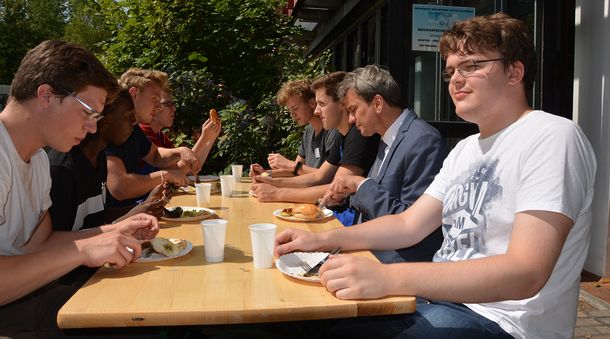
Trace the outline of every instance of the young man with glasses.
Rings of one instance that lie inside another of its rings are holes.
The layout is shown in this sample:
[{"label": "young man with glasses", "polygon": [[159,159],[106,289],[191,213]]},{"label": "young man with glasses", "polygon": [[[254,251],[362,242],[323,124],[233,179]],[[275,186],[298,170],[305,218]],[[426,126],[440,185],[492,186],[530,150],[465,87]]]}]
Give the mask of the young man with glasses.
[{"label": "young man with glasses", "polygon": [[0,114],[0,271],[3,277],[0,281],[0,334],[9,336],[40,337],[55,337],[59,332],[56,326],[56,312],[78,287],[72,286],[60,286],[54,281],[80,265],[96,267],[109,263],[120,269],[140,256],[142,240],[154,238],[158,231],[158,223],[155,217],[141,214],[113,225],[106,225],[80,232],[54,232],[48,212],[51,202],[49,195],[51,181],[48,158],[42,147],[48,146],[65,152],[81,142],[88,133],[94,133],[97,128],[97,121],[107,99],[114,96],[118,88],[116,80],[90,52],[76,45],[59,41],[44,41],[26,54],[12,82],[9,102]]},{"label": "young man with glasses", "polygon": [[[176,107],[169,89],[165,89],[161,91],[160,100],[161,109],[155,112],[150,123],[140,123],[139,126],[149,140],[158,147],[170,148],[174,148],[174,144],[163,131],[164,128],[171,128],[173,124],[176,111]],[[221,122],[217,122],[209,118],[201,125],[201,133],[192,149],[191,149],[196,156],[200,164],[204,164],[213,146],[221,131]],[[158,169],[147,164],[141,168],[140,173],[145,174],[158,170]]]},{"label": "young man with glasses", "polygon": [[345,250],[366,249],[384,250],[412,246],[442,224],[444,241],[431,263],[381,265],[361,257],[343,255],[330,258],[320,269],[321,283],[340,299],[376,298],[389,295],[414,295],[420,297],[415,314],[384,317],[359,318],[337,323],[332,337],[489,338],[571,338],[576,320],[580,273],[587,255],[596,164],[591,145],[575,122],[530,107],[528,99],[536,72],[536,62],[533,42],[525,23],[502,13],[459,21],[440,38],[440,51],[446,62],[445,76],[458,116],[479,126],[480,133],[464,139],[450,152],[440,172],[421,198],[403,213],[381,217],[359,225],[319,234],[289,229],[278,235],[276,251],[279,255],[296,250],[309,251],[341,247]]},{"label": "young man with glasses", "polygon": [[[136,124],[131,136],[120,146],[109,145],[106,149],[108,168],[108,188],[109,192],[108,203],[110,207],[126,207],[143,200],[154,187],[165,181],[169,182],[178,186],[188,185],[186,175],[190,173],[195,174],[199,172],[201,165],[195,154],[187,147],[168,148],[158,147],[145,136],[140,127]],[[167,88],[167,74],[159,71],[133,68],[123,73],[119,80],[123,86],[127,87],[135,106],[135,116],[138,123],[150,123],[157,111],[161,109],[160,101],[162,89]],[[160,169],[148,174],[139,174],[143,162]]]}]

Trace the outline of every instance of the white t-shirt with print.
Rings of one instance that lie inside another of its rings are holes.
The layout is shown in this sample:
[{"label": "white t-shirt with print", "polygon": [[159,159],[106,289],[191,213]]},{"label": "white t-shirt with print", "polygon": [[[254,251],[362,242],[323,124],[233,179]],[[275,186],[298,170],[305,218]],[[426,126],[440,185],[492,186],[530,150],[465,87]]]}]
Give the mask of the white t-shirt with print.
[{"label": "white t-shirt with print", "polygon": [[29,163],[24,162],[20,157],[4,125],[0,121],[0,255],[15,255],[22,254],[22,247],[30,238],[45,212],[51,205],[50,193],[51,183],[49,164],[47,156],[43,149],[38,150],[31,158]]},{"label": "white t-shirt with print", "polygon": [[465,305],[480,314],[498,323],[506,331],[517,338],[572,338],[576,317],[580,275],[588,250],[596,161],[590,144],[578,126],[569,120],[540,111],[533,111],[493,136],[481,140],[478,134],[461,141],[447,157],[440,172],[425,193],[443,201],[442,223],[444,242],[434,258],[435,262],[467,260],[506,253],[516,213],[531,210],[540,210],[560,213],[570,218],[574,223],[548,282],[535,296],[528,299]]}]

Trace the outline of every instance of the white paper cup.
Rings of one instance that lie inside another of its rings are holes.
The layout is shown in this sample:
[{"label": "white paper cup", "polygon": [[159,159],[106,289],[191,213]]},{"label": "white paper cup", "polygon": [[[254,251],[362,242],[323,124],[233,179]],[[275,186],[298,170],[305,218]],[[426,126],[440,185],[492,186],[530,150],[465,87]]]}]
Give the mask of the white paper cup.
[{"label": "white paper cup", "polygon": [[249,226],[251,236],[251,240],[254,263],[254,268],[269,268],[272,266],[273,254],[276,230],[277,226],[275,224],[265,223],[261,223],[257,224],[253,224]]},{"label": "white paper cup", "polygon": [[231,165],[232,173],[232,175],[237,179],[235,180],[240,180],[241,176],[242,178],[243,169],[243,165]]},{"label": "white paper cup", "polygon": [[209,202],[210,201],[211,189],[212,184],[210,183],[196,183],[195,185],[196,195],[197,207],[202,207],[206,206]]},{"label": "white paper cup", "polygon": [[221,175],[220,177],[221,189],[221,195],[225,197],[231,197],[233,193],[234,183],[235,185],[235,177],[232,175]]},{"label": "white paper cup", "polygon": [[204,245],[205,257],[207,262],[222,262],[224,259],[224,250],[226,230],[227,220],[221,219],[210,219],[201,221],[202,229],[203,227]]}]

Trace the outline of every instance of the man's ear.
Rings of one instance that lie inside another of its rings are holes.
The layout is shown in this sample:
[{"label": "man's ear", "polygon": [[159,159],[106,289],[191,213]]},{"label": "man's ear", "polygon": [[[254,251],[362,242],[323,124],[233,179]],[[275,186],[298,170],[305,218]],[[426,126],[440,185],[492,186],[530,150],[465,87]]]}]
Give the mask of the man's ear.
[{"label": "man's ear", "polygon": [[374,104],[375,112],[378,114],[380,114],[382,110],[385,103],[383,98],[381,95],[377,94],[373,97],[372,102],[373,106]]},{"label": "man's ear", "polygon": [[311,108],[315,110],[315,109],[317,105],[315,98],[311,98],[308,103]]},{"label": "man's ear", "polygon": [[39,86],[38,86],[36,94],[39,101],[42,103],[43,107],[49,107],[51,99],[51,98],[54,94],[53,87],[48,84],[43,84]]},{"label": "man's ear", "polygon": [[133,87],[129,87],[128,91],[132,98],[135,98],[136,94],[137,94],[138,90],[137,88],[132,86]]},{"label": "man's ear", "polygon": [[522,82],[523,80],[525,71],[523,63],[520,61],[516,61],[511,65],[510,65],[507,71],[508,71],[509,79],[509,84],[518,84]]}]

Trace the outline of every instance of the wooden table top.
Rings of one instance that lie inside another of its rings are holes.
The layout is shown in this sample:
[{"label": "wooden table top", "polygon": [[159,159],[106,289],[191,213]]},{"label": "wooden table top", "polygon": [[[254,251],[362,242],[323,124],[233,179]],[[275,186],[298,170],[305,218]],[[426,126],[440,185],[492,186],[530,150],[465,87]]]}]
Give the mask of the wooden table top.
[{"label": "wooden table top", "polygon": [[[159,236],[183,238],[193,243],[193,250],[183,257],[157,263],[134,263],[120,270],[102,268],[58,311],[57,320],[60,328],[118,327],[249,323],[323,319],[388,314],[410,313],[415,311],[415,297],[391,297],[373,300],[339,300],[318,283],[306,282],[285,276],[274,267],[267,269],[254,269],[248,225],[255,223],[275,223],[278,227],[278,232],[287,227],[306,229],[316,232],[343,226],[335,218],[309,223],[284,221],[273,217],[272,211],[293,205],[284,203],[261,203],[248,195],[250,183],[237,183],[234,196],[229,198],[213,193],[209,206],[228,222],[227,227],[224,262],[212,264],[205,261],[202,231],[199,222],[186,222],[182,223],[162,221]],[[179,195],[172,198],[170,206],[195,206],[195,195]],[[354,253],[374,258],[368,250]]]}]

